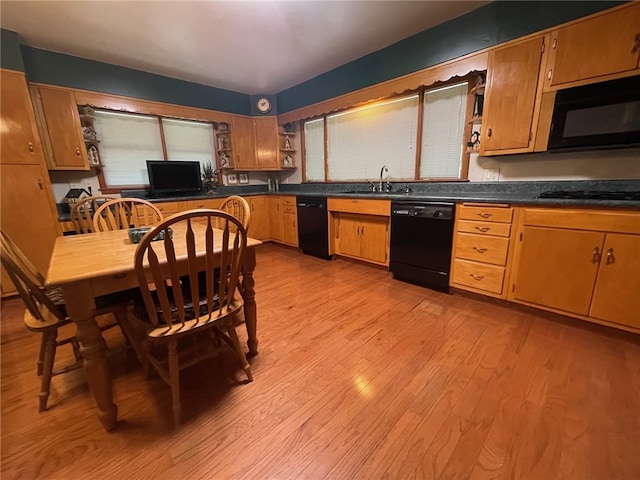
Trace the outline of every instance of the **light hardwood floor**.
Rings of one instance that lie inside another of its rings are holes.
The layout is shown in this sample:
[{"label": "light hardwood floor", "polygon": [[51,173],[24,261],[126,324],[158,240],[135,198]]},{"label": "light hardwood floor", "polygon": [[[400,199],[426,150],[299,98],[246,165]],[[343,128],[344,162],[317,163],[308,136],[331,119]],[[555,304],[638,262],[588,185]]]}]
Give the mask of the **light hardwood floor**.
[{"label": "light hardwood floor", "polygon": [[[172,427],[169,389],[157,376],[146,381],[131,352],[117,351],[110,359],[121,423],[112,434],[102,430],[81,370],[53,378],[49,412],[37,414],[38,379],[34,371],[38,337],[25,330],[20,317],[23,307],[17,299],[2,302],[2,372],[1,439],[2,479],[321,479],[468,479],[640,479],[640,342],[637,336],[571,320],[563,320],[458,295],[447,295],[393,280],[387,271],[343,260],[328,262],[276,245],[260,246],[255,276],[260,354],[250,359],[255,381],[245,385],[241,366],[231,352],[182,372],[183,426],[175,432]],[[116,329],[108,331],[108,342],[115,347],[123,342]]]}]

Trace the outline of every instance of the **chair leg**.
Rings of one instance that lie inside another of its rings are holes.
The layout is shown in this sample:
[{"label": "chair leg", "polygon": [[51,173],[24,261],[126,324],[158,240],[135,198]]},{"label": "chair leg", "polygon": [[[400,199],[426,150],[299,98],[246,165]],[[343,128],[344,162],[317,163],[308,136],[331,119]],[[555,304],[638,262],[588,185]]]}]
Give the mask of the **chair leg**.
[{"label": "chair leg", "polygon": [[39,395],[39,412],[42,413],[46,411],[48,398],[50,393],[50,385],[52,376],[55,357],[56,345],[57,330],[44,331],[42,340],[43,352],[42,376],[41,383],[41,391]]},{"label": "chair leg", "polygon": [[179,361],[177,351],[177,339],[172,339],[167,343],[168,353],[168,361],[170,385],[172,397],[172,406],[175,428],[179,427],[181,423],[180,383],[179,380]]},{"label": "chair leg", "polygon": [[42,334],[41,339],[39,353],[37,364],[37,375],[40,376],[43,374],[43,364],[44,360],[45,344],[45,336],[43,335]]},{"label": "chair leg", "polygon": [[242,349],[235,327],[232,326],[228,331],[228,334],[232,341],[237,354],[240,359],[241,363],[249,381],[249,382],[253,382],[253,378],[250,366]]},{"label": "chair leg", "polygon": [[128,318],[126,308],[115,311],[114,314],[119,324],[124,336],[128,343],[132,346],[141,365],[145,365],[145,357],[144,352],[140,344],[140,339],[136,337],[136,333]]}]

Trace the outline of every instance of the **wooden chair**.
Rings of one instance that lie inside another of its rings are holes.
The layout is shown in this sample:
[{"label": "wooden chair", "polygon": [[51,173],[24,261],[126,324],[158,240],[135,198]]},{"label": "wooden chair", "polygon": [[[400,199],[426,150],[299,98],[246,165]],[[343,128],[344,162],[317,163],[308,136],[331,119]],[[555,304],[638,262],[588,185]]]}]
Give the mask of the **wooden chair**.
[{"label": "wooden chair", "polygon": [[[137,247],[134,263],[142,299],[136,307],[129,310],[130,328],[143,331],[144,339],[137,346],[147,369],[150,364],[171,388],[174,423],[176,427],[181,423],[181,412],[179,371],[217,353],[216,345],[221,339],[234,350],[249,380],[253,380],[249,364],[242,350],[234,324],[234,317],[242,312],[243,298],[236,293],[247,243],[246,231],[240,221],[227,213],[216,210],[191,210],[168,218],[148,232]],[[171,239],[167,229],[179,222],[184,222],[186,227],[184,238],[176,238],[176,228]],[[152,241],[161,231],[165,231],[164,240]],[[214,275],[214,269],[227,271],[229,275]],[[207,253],[197,259],[197,247]],[[166,258],[166,265],[161,265],[158,258]],[[220,253],[214,254],[214,246]],[[223,227],[217,231],[216,225]]]},{"label": "wooden chair", "polygon": [[135,198],[119,198],[110,201],[101,205],[95,213],[93,219],[93,230],[97,232],[103,231],[127,229],[133,227],[151,226],[156,224],[163,220],[163,216],[160,210],[154,205],[146,200]]},{"label": "wooden chair", "polygon": [[248,233],[251,217],[251,210],[248,202],[240,196],[233,195],[226,198],[218,209],[231,215],[239,220],[247,232]]},{"label": "wooden chair", "polygon": [[[28,259],[4,232],[0,231],[1,246],[0,257],[2,265],[15,286],[26,308],[23,319],[26,327],[30,331],[42,334],[41,343],[37,364],[37,374],[42,377],[39,398],[39,411],[44,412],[47,408],[52,376],[68,372],[82,366],[82,357],[77,339],[73,336],[57,341],[58,329],[72,322],[67,315],[62,293],[60,288],[47,289],[44,284],[44,278]],[[96,298],[96,315],[111,313],[121,322],[126,322],[126,308],[133,298],[133,292]],[[73,364],[54,370],[56,347],[71,343],[75,359]],[[101,327],[102,331],[116,324],[111,324]]]},{"label": "wooden chair", "polygon": [[70,213],[70,218],[74,225],[77,234],[93,233],[93,218],[94,214],[102,204],[115,199],[114,197],[100,196],[92,196],[81,199],[72,206]]}]

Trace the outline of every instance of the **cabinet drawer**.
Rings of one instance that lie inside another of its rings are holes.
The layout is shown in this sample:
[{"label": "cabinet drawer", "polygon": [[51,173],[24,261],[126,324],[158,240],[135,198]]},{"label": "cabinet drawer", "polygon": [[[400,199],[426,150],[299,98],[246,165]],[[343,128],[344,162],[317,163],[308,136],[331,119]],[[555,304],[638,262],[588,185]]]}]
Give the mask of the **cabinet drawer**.
[{"label": "cabinet drawer", "polygon": [[283,213],[289,213],[296,214],[297,212],[296,207],[294,204],[293,206],[289,205],[284,205],[283,208]]},{"label": "cabinet drawer", "polygon": [[[162,214],[165,218],[181,211],[181,204],[178,202],[165,202],[163,203],[153,203],[154,206],[159,209]],[[139,214],[143,213],[146,207],[135,206],[135,207]]]},{"label": "cabinet drawer", "polygon": [[475,220],[489,222],[493,222],[510,223],[512,220],[513,212],[513,208],[509,207],[488,206],[470,205],[460,205],[458,212],[459,219],[468,220]]},{"label": "cabinet drawer", "polygon": [[215,199],[210,199],[190,200],[184,202],[185,210],[198,209],[219,209],[222,204],[224,200],[223,198],[219,198]]},{"label": "cabinet drawer", "polygon": [[386,200],[372,200],[350,199],[328,198],[328,207],[329,211],[336,211],[348,213],[365,214],[373,215],[390,216],[390,201]]},{"label": "cabinet drawer", "polygon": [[506,261],[509,242],[508,238],[486,236],[473,234],[459,233],[456,237],[456,257],[503,266],[506,265]]},{"label": "cabinet drawer", "polygon": [[455,259],[453,273],[452,282],[458,284],[467,286],[501,295],[505,269],[502,267],[474,262],[460,259]]},{"label": "cabinet drawer", "polygon": [[471,233],[479,235],[488,235],[505,237],[509,237],[511,230],[511,224],[505,223],[501,223],[481,222],[465,220],[459,220],[457,230],[459,232]]},{"label": "cabinet drawer", "polygon": [[525,208],[524,213],[524,225],[557,228],[568,228],[580,230],[599,231],[635,234],[640,234],[640,213],[602,210],[588,210],[549,208]]},{"label": "cabinet drawer", "polygon": [[288,206],[295,206],[296,204],[296,197],[292,196],[284,196],[282,197],[283,205]]}]

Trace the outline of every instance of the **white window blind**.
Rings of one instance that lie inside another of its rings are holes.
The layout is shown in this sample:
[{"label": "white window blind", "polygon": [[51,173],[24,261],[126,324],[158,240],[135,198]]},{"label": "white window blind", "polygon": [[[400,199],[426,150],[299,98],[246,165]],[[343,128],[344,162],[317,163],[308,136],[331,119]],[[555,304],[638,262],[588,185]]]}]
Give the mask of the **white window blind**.
[{"label": "white window blind", "polygon": [[414,179],[419,98],[418,94],[354,109],[327,117],[328,164],[329,180],[335,181],[346,180],[373,180],[378,179],[382,165],[387,165],[389,178],[398,179]]},{"label": "white window blind", "polygon": [[465,115],[468,87],[467,82],[425,92],[424,97],[423,125],[420,170],[420,178],[459,178],[461,169]]},{"label": "white window blind", "polygon": [[213,135],[213,126],[209,123],[163,118],[162,123],[168,160],[197,161],[204,163],[211,163],[215,164]]},{"label": "white window blind", "polygon": [[325,171],[324,167],[325,163],[324,123],[324,118],[313,120],[304,123],[305,164],[305,177],[306,181],[325,181]]},{"label": "white window blind", "polygon": [[108,186],[139,185],[145,185],[149,183],[145,160],[164,160],[158,121],[157,117],[127,114],[104,111],[95,111],[95,120],[94,124],[100,141],[100,151],[105,180]]}]

